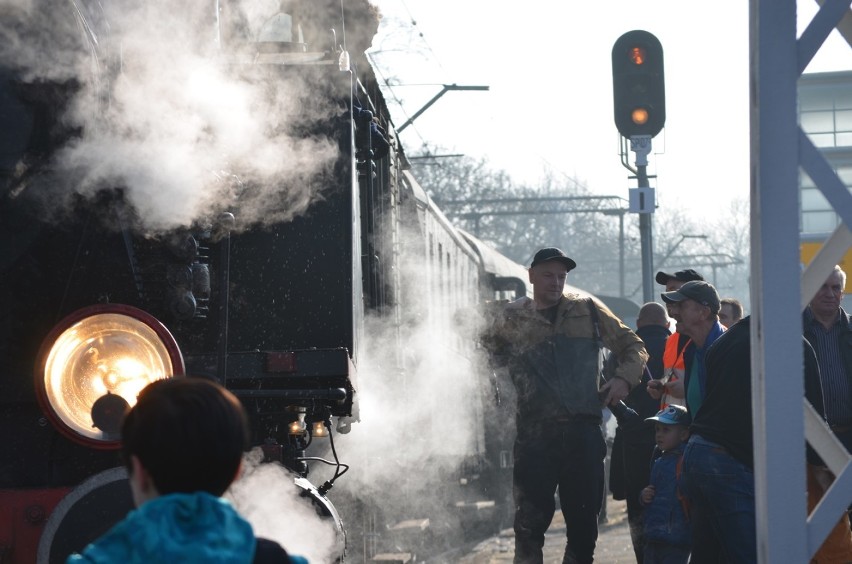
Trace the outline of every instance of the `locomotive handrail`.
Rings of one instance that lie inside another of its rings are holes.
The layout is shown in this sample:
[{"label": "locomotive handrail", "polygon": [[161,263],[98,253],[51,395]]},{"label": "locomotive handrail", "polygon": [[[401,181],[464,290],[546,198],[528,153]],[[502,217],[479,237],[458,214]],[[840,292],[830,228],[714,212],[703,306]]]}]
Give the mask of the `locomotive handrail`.
[{"label": "locomotive handrail", "polygon": [[347,393],[345,389],[341,388],[312,389],[278,390],[243,390],[230,388],[230,391],[238,397],[264,398],[307,399],[314,399],[336,401],[344,401],[347,397]]}]

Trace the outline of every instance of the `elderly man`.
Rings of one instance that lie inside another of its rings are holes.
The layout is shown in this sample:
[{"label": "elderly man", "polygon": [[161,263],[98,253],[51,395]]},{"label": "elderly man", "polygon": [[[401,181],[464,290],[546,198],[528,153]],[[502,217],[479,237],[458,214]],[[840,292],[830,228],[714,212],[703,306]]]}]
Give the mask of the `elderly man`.
[{"label": "elderly man", "polygon": [[[485,342],[494,353],[505,359],[517,392],[517,434],[514,447],[515,563],[542,563],[544,538],[555,511],[554,497],[557,487],[568,536],[563,562],[592,563],[598,532],[598,517],[603,499],[605,443],[601,427],[601,407],[624,399],[632,387],[638,385],[648,356],[640,338],[611,313],[607,307],[595,299],[563,293],[567,274],[577,264],[558,248],[547,247],[536,253],[529,269],[529,280],[533,287],[533,298],[520,298],[497,312]],[[603,346],[609,349],[617,356],[618,366],[609,381],[599,388],[600,368],[600,350]]]},{"label": "elderly man", "polygon": [[[840,305],[846,281],[846,273],[837,265],[803,312],[803,335],[813,347],[818,360],[824,401],[823,416],[837,437],[848,450],[852,451],[852,329],[848,315]],[[852,537],[850,533],[848,515],[844,515],[815,556],[818,561],[852,561]],[[809,452],[808,477],[808,500],[809,510],[817,504],[833,481],[835,477],[814,453]]]},{"label": "elderly man", "polygon": [[715,287],[704,281],[691,281],[686,283],[677,290],[663,293],[660,297],[669,305],[669,313],[677,322],[677,329],[691,339],[684,351],[684,394],[687,408],[693,418],[701,405],[705,394],[706,382],[706,370],[704,360],[707,350],[725,330],[718,320],[718,313],[720,309],[720,300]]},{"label": "elderly man", "polygon": [[[654,399],[660,400],[659,409],[665,408],[670,403],[684,405],[683,375],[685,370],[683,355],[685,349],[689,341],[689,337],[685,335],[676,327],[676,331],[667,340],[663,357],[664,372],[662,376],[654,376],[655,380],[649,381],[646,391]],[[658,271],[655,278],[657,283],[663,285],[667,292],[675,291],[689,281],[703,281],[704,277],[692,269],[686,269],[672,273]]]},{"label": "elderly man", "polygon": [[839,266],[835,266],[832,272],[811,301],[803,314],[804,335],[815,349],[819,362],[822,384],[825,395],[825,418],[847,450],[852,450],[852,329],[848,315],[840,305],[846,280],[846,274]]}]

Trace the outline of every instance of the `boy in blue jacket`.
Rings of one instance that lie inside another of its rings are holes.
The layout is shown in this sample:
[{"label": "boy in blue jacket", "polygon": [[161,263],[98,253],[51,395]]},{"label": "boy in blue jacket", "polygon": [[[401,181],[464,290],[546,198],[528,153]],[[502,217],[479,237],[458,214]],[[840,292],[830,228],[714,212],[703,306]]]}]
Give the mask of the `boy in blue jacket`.
[{"label": "boy in blue jacket", "polygon": [[644,519],[644,533],[645,539],[644,564],[687,564],[690,553],[690,529],[685,501],[679,491],[680,472],[684,447],[689,438],[690,417],[684,406],[670,405],[646,420],[655,422],[655,438],[659,456],[652,462],[650,484],[641,491],[640,501],[645,506]]},{"label": "boy in blue jacket", "polygon": [[250,524],[221,496],[239,473],[248,436],[248,422],[239,400],[222,386],[202,378],[177,377],[151,383],[139,393],[137,404],[125,416],[122,427],[122,452],[136,509],[79,554],[71,554],[66,564],[149,564],[160,563],[205,564],[306,564],[306,559],[290,555],[274,541],[256,538]]}]

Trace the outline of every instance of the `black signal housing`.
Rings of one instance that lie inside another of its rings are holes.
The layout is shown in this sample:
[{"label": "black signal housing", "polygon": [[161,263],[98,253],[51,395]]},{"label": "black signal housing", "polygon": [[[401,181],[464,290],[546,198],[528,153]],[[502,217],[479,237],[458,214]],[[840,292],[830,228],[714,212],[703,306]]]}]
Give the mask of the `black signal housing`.
[{"label": "black signal housing", "polygon": [[612,49],[612,63],[615,125],[622,136],[629,138],[640,135],[656,136],[665,125],[665,93],[663,49],[659,40],[652,34],[643,30],[634,30],[626,33],[617,39]]}]

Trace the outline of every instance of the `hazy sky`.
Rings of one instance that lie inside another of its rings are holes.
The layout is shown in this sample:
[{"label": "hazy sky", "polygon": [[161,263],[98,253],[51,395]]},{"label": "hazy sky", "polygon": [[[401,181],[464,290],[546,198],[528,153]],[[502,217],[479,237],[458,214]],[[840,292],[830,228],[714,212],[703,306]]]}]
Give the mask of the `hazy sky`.
[{"label": "hazy sky", "polygon": [[[556,3],[551,0],[530,0],[521,4],[523,10],[501,8],[499,3],[470,0],[374,0],[385,17],[370,54],[382,75],[398,84],[389,92],[403,103],[392,108],[395,125],[401,125],[447,84],[490,86],[489,92],[448,92],[403,132],[401,137],[409,155],[420,154],[423,142],[442,148],[444,152],[488,157],[493,164],[521,180],[535,180],[548,168],[584,181],[594,194],[628,196],[628,188],[636,185],[619,161],[619,137],[613,121],[612,100],[611,49],[617,37],[635,28],[656,34],[664,48],[667,126],[655,139],[647,173],[659,175],[650,185],[656,187],[658,206],[684,206],[706,215],[708,193],[719,199],[721,211],[733,197],[748,200],[748,1],[722,0],[711,3],[675,2],[663,0]],[[852,69],[852,52],[835,30],[806,72]],[[800,31],[818,9],[813,0],[799,0]]]}]

